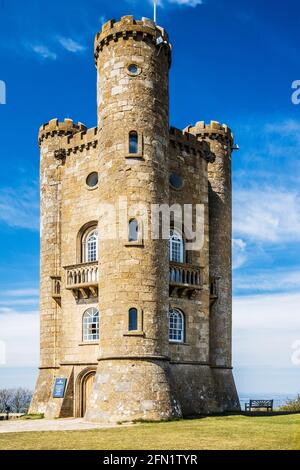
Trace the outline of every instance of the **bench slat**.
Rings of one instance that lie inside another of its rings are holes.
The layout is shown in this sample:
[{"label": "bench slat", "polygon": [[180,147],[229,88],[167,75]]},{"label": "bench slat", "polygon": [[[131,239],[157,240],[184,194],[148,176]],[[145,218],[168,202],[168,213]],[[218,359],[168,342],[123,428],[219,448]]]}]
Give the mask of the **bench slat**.
[{"label": "bench slat", "polygon": [[267,408],[268,411],[269,409],[273,411],[273,406],[274,400],[250,400],[250,402],[245,404],[245,410],[247,411],[251,411],[251,409]]}]

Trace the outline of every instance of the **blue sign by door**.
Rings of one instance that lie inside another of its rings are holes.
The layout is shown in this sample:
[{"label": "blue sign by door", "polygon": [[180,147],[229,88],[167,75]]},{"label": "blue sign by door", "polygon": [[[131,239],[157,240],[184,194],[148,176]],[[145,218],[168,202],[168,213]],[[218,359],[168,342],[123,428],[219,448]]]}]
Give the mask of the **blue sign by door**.
[{"label": "blue sign by door", "polygon": [[65,391],[67,380],[66,378],[56,378],[55,381],[53,392],[53,398],[64,398]]}]

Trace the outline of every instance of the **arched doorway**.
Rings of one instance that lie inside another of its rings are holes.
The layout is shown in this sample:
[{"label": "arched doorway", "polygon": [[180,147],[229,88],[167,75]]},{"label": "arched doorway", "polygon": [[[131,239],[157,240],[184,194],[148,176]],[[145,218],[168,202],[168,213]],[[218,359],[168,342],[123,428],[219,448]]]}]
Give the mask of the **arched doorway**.
[{"label": "arched doorway", "polygon": [[96,373],[95,371],[91,371],[84,375],[81,382],[81,416],[84,417],[89,399],[91,394],[95,378]]}]

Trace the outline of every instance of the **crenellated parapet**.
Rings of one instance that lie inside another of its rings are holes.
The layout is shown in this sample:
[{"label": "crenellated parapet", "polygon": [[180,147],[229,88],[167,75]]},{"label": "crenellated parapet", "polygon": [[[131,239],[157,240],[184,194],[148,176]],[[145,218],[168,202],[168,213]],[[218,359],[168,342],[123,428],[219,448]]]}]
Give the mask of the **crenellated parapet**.
[{"label": "crenellated parapet", "polygon": [[92,128],[83,130],[72,135],[68,135],[62,139],[61,145],[65,149],[66,155],[70,155],[72,153],[82,152],[91,148],[96,148],[98,144],[98,130],[97,126]]},{"label": "crenellated parapet", "polygon": [[230,148],[232,148],[234,140],[233,134],[231,130],[228,126],[224,124],[220,124],[219,122],[215,121],[211,121],[210,124],[206,124],[203,120],[195,124],[195,126],[189,126],[183,131],[190,133],[194,135],[199,139],[204,139],[217,140]]},{"label": "crenellated parapet", "polygon": [[39,134],[38,138],[39,146],[41,146],[42,142],[50,137],[59,136],[71,136],[78,132],[86,131],[87,127],[83,124],[79,122],[77,124],[71,119],[66,118],[64,121],[60,121],[57,119],[53,119],[46,123],[40,127]]},{"label": "crenellated parapet", "polygon": [[120,21],[110,20],[104,24],[101,31],[96,35],[95,42],[95,62],[97,66],[99,54],[103,49],[107,45],[112,41],[116,42],[120,40],[125,40],[131,38],[144,41],[149,41],[158,47],[167,46],[163,48],[169,56],[171,62],[171,46],[169,42],[169,38],[167,32],[153,21],[144,17],[142,20],[135,20],[133,16],[123,16]]},{"label": "crenellated parapet", "polygon": [[195,155],[205,159],[209,162],[213,162],[215,157],[210,151],[208,146],[205,141],[201,141],[193,134],[185,130],[181,130],[177,128],[171,127],[170,130],[170,145],[174,148],[178,149],[182,153],[188,155]]}]

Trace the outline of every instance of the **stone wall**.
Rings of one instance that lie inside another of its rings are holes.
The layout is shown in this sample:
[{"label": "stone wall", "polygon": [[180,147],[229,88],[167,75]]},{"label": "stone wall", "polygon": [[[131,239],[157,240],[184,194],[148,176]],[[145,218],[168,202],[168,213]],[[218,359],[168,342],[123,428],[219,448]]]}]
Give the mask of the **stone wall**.
[{"label": "stone wall", "polygon": [[[209,363],[209,240],[208,210],[207,161],[207,155],[205,147],[192,134],[184,133],[178,129],[171,128],[170,135],[169,164],[169,174],[175,173],[182,179],[183,185],[180,190],[170,187],[170,205],[179,204],[183,209],[185,205],[193,204],[194,208],[198,204],[202,206],[204,216],[201,226],[203,230],[203,245],[200,249],[185,251],[185,264],[193,266],[200,266],[202,270],[202,288],[193,299],[175,296],[170,297],[170,307],[179,309],[185,314],[186,330],[185,344],[169,344],[169,353],[171,360],[190,362]],[[185,239],[185,246],[189,240],[189,234],[186,227],[180,227]],[[193,231],[197,230],[194,224]]]}]

